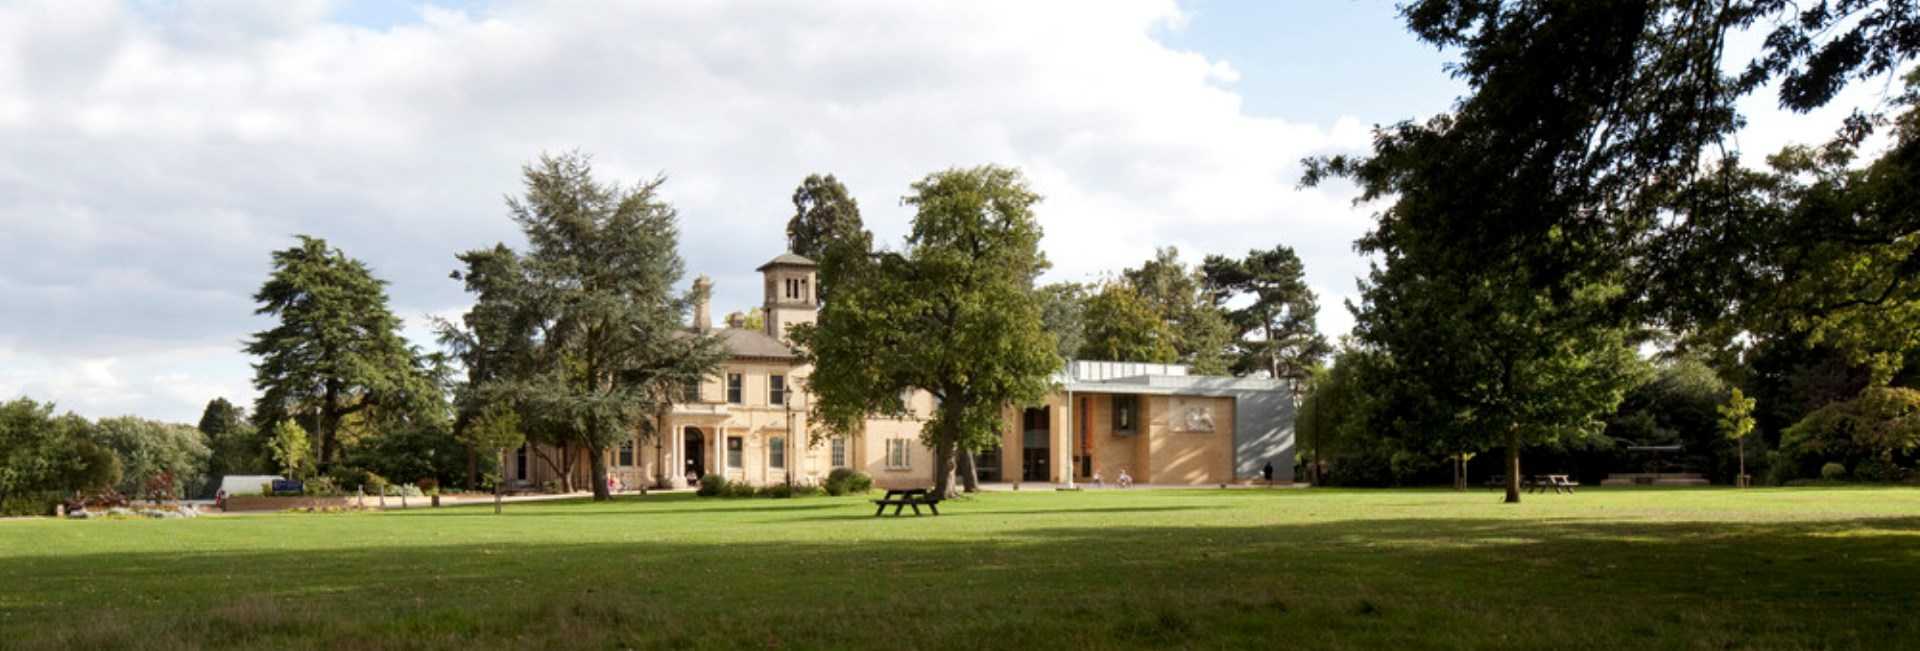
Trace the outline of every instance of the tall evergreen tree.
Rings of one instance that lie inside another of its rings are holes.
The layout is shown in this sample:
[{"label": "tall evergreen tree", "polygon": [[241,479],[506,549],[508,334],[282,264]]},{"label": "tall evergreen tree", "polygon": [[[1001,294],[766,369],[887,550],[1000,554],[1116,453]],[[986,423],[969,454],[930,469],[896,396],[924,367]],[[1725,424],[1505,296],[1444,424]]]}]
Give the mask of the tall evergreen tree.
[{"label": "tall evergreen tree", "polygon": [[324,466],[338,457],[342,427],[350,419],[380,427],[385,423],[438,416],[442,397],[429,377],[422,356],[400,336],[401,322],[388,308],[385,284],[363,263],[347,256],[321,239],[301,235],[299,245],[273,253],[274,271],[253,298],[261,304],[256,313],[277,317],[277,326],[255,334],[244,350],[260,359],[255,364],[255,386],[261,391],[253,413],[256,428],[269,432],[277,422],[294,419],[312,428],[319,447],[317,461]]},{"label": "tall evergreen tree", "polygon": [[1241,374],[1264,372],[1270,377],[1303,380],[1333,349],[1316,327],[1317,298],[1305,282],[1303,264],[1291,248],[1281,245],[1269,250],[1253,250],[1242,260],[1212,254],[1203,261],[1202,270],[1215,304],[1223,304],[1239,296],[1252,299],[1245,307],[1228,312],[1228,319],[1237,331],[1233,341],[1238,353],[1231,370]]},{"label": "tall evergreen tree", "polygon": [[461,255],[468,271],[456,274],[479,299],[465,317],[463,356],[469,364],[471,395],[461,401],[476,416],[491,402],[514,404],[528,439],[577,447],[586,453],[596,500],[608,500],[606,452],[619,442],[658,434],[657,416],[688,381],[703,378],[716,369],[724,354],[719,337],[688,332],[684,325],[697,297],[674,288],[684,271],[677,249],[677,212],[656,195],[664,180],[659,178],[628,188],[594,181],[588,156],[575,153],[544,156],[525,168],[525,195],[508,201],[509,212],[530,243],[524,255],[502,245]]}]

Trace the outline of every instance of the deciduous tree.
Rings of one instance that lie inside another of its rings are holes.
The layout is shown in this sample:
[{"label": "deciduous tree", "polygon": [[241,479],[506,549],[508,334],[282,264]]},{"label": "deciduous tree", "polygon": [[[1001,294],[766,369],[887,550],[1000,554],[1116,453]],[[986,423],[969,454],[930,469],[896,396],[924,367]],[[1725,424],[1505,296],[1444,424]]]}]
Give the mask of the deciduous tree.
[{"label": "deciduous tree", "polygon": [[1139,295],[1176,335],[1173,342],[1178,354],[1178,362],[1189,365],[1194,373],[1204,375],[1225,375],[1231,371],[1229,358],[1235,334],[1228,322],[1226,311],[1214,302],[1213,295],[1205,289],[1205,277],[1197,270],[1191,270],[1180,260],[1178,250],[1171,246],[1156,250],[1156,257],[1137,268],[1124,270],[1123,275],[1137,291]]},{"label": "deciduous tree", "polygon": [[311,450],[312,444],[306,430],[295,421],[286,420],[277,422],[274,426],[272,435],[268,442],[269,454],[285,477],[292,479],[304,477],[312,454]]},{"label": "deciduous tree", "polygon": [[1089,286],[1080,283],[1065,282],[1046,285],[1036,289],[1036,295],[1041,307],[1043,330],[1056,339],[1056,351],[1062,359],[1069,360],[1077,358],[1085,341],[1087,299],[1089,295]]},{"label": "deciduous tree", "polygon": [[1728,439],[1737,441],[1739,446],[1739,456],[1738,485],[1746,488],[1748,477],[1745,469],[1744,440],[1753,431],[1755,424],[1752,414],[1755,403],[1753,399],[1745,396],[1739,388],[1733,388],[1726,404],[1719,406],[1717,410],[1720,416],[1719,427],[1721,434]]},{"label": "deciduous tree", "polygon": [[207,467],[212,453],[206,442],[207,436],[196,428],[127,416],[100,419],[89,429],[88,438],[116,454],[122,463],[124,476],[119,488],[125,494],[137,494],[154,479],[164,473],[172,477],[171,483],[186,494],[197,494],[207,479]]},{"label": "deciduous tree", "polygon": [[1086,298],[1084,341],[1076,358],[1083,359],[1166,364],[1176,362],[1179,353],[1174,344],[1178,338],[1171,327],[1140,296],[1131,284],[1123,281],[1103,283],[1098,292]]},{"label": "deciduous tree", "polygon": [[900,396],[904,389],[925,390],[937,397],[938,406],[922,433],[922,441],[933,450],[936,492],[952,495],[957,455],[996,447],[1004,413],[1013,406],[1036,404],[1046,395],[1050,375],[1061,367],[1053,338],[1042,329],[1040,304],[1033,282],[1046,263],[1037,245],[1042,231],[1031,210],[1039,199],[1017,170],[990,165],[935,173],[914,184],[904,202],[918,209],[904,252],[872,252],[866,237],[849,238],[824,252],[820,274],[837,288],[814,326],[795,327],[793,335],[815,367],[810,380],[816,399],[811,410],[823,433],[855,433],[868,414],[905,412]]},{"label": "deciduous tree", "polygon": [[78,487],[68,485],[74,477],[92,476],[82,463],[90,456],[81,454],[75,443],[85,441],[86,420],[70,414],[59,417],[53,416],[54,405],[23,397],[0,405],[0,504],[11,495]]},{"label": "deciduous tree", "polygon": [[[1329,172],[1359,181],[1362,199],[1391,201],[1359,248],[1381,257],[1356,311],[1358,335],[1385,353],[1395,374],[1388,411],[1406,436],[1444,438],[1448,447],[1506,447],[1507,502],[1518,502],[1521,447],[1598,430],[1599,421],[1645,373],[1633,352],[1634,331],[1620,309],[1626,263],[1652,218],[1650,187],[1688,173],[1700,147],[1729,129],[1730,110],[1715,109],[1726,80],[1710,65],[1702,67],[1695,58],[1717,53],[1712,41],[1690,40],[1701,34],[1716,35],[1726,17],[1712,7],[1616,6],[1610,3],[1428,0],[1405,8],[1411,28],[1424,40],[1463,51],[1457,72],[1473,89],[1451,114],[1378,131],[1372,158],[1309,163],[1308,183]],[[1683,115],[1644,112],[1642,102],[1670,102],[1702,111]]]},{"label": "deciduous tree", "polygon": [[1661,248],[1648,267],[1668,321],[1691,331],[1708,345],[1736,345],[1796,332],[1807,345],[1832,347],[1869,372],[1872,384],[1891,383],[1920,345],[1920,188],[1920,76],[1909,76],[1908,110],[1893,121],[1893,142],[1883,155],[1863,166],[1856,163],[1860,143],[1844,136],[1822,147],[1792,146],[1769,158],[1770,170],[1748,169],[1729,159],[1712,175],[1692,184],[1674,200],[1676,214],[1684,216],[1657,241]]}]

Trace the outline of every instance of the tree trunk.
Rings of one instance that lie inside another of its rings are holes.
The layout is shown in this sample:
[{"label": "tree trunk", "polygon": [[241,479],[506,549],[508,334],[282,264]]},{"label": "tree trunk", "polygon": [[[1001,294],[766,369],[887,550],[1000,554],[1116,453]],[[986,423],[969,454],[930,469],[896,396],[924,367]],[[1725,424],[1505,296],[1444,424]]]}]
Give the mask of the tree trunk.
[{"label": "tree trunk", "polygon": [[980,489],[977,473],[976,458],[974,452],[969,450],[961,450],[957,459],[958,472],[965,493],[978,493]]},{"label": "tree trunk", "polygon": [[1736,482],[1739,488],[1749,488],[1747,473],[1744,468],[1744,437],[1737,440],[1738,447],[1739,467],[1738,471],[1739,475]]},{"label": "tree trunk", "polygon": [[607,465],[604,452],[589,447],[589,463],[591,479],[593,483],[592,491],[594,496],[594,501],[600,502],[611,501],[612,497],[608,489]]},{"label": "tree trunk", "polygon": [[[474,446],[470,444],[466,446],[468,455],[467,474],[464,488],[468,491],[473,491],[477,489],[478,467],[478,451]],[[504,463],[502,467],[504,473]]]},{"label": "tree trunk", "polygon": [[[337,392],[329,381],[324,388],[321,403],[316,410],[315,436],[319,441],[320,446],[318,466],[330,466],[337,452],[337,443],[335,430],[340,419],[337,404]],[[334,423],[334,427],[326,427],[329,420]]]},{"label": "tree trunk", "polygon": [[574,445],[568,445],[561,448],[561,458],[564,466],[564,470],[560,476],[562,491],[566,493],[574,492],[577,489],[573,483],[572,468],[576,466],[577,461],[571,453],[574,449]]},{"label": "tree trunk", "polygon": [[934,494],[948,498],[959,497],[953,482],[957,444],[948,437],[943,437],[941,441],[936,444],[934,451],[935,461]]},{"label": "tree trunk", "polygon": [[544,452],[541,445],[528,444],[529,449],[533,451],[535,457],[544,463],[556,476],[560,480],[563,492],[572,492],[571,473],[573,463],[568,453],[570,446],[564,444],[559,448],[560,456],[558,461]]},{"label": "tree trunk", "polygon": [[1505,453],[1506,481],[1506,488],[1505,503],[1519,503],[1521,478],[1520,471],[1520,441],[1519,432],[1516,427],[1510,427]]}]

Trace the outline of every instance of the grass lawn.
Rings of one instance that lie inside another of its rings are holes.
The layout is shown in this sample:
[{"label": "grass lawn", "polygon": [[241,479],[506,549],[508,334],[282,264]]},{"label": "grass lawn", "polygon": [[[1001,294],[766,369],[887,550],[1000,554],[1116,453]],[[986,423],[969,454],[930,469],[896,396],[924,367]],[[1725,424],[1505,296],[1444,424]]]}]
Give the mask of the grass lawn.
[{"label": "grass lawn", "polygon": [[496,517],[489,506],[353,514],[241,516],[172,521],[0,521],[0,648],[546,649],[671,648],[1099,649],[1104,648],[1547,649],[1920,649],[1920,490],[1820,488],[1816,489],[1583,490],[1577,495],[1528,495],[1520,505],[1504,505],[1489,491],[1179,490],[997,492],[942,505],[943,517],[875,517],[863,497],[725,501],[681,495],[514,505]]}]

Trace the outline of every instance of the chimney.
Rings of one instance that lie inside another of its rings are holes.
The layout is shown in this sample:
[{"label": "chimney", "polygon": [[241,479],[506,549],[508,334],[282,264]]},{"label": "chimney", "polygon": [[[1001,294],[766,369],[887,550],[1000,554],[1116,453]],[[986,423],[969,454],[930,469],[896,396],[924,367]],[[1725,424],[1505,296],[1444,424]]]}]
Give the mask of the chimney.
[{"label": "chimney", "polygon": [[693,286],[694,297],[696,301],[693,318],[693,327],[695,331],[703,334],[711,332],[712,328],[710,313],[710,293],[712,282],[707,276],[701,275],[694,281]]}]

